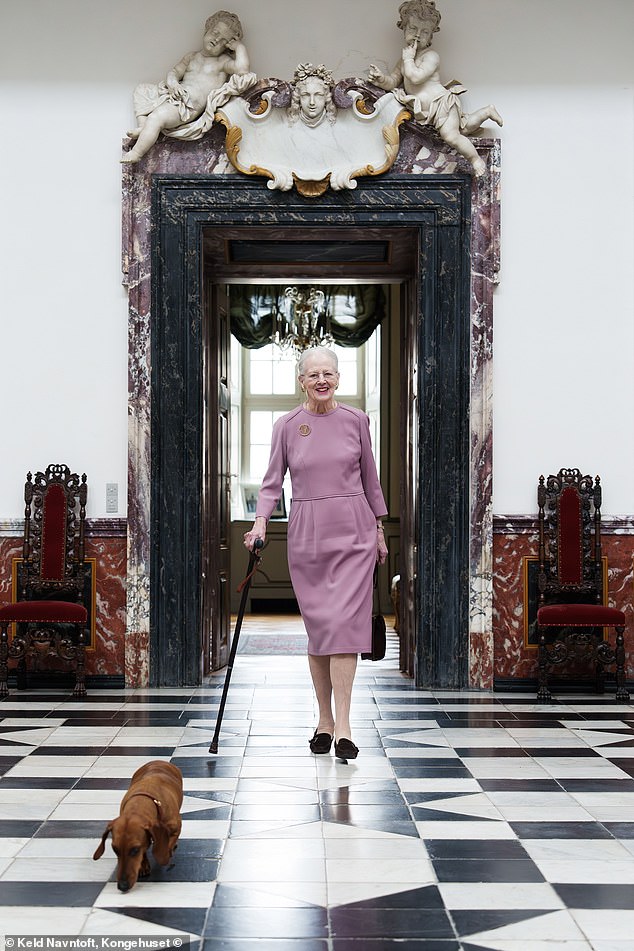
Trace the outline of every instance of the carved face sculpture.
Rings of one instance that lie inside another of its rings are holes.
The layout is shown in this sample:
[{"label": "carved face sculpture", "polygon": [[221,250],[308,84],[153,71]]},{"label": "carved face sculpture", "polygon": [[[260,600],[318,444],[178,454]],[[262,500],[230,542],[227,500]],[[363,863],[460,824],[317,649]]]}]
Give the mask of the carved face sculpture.
[{"label": "carved face sculpture", "polygon": [[215,25],[205,32],[203,40],[203,47],[206,54],[210,56],[218,55],[226,49],[231,47],[231,45],[236,38],[236,33],[225,20],[218,20]]},{"label": "carved face sculpture", "polygon": [[303,119],[308,121],[312,124],[324,114],[326,107],[327,87],[323,80],[318,77],[309,77],[299,84],[300,114]]},{"label": "carved face sculpture", "polygon": [[426,20],[414,15],[410,15],[404,25],[403,30],[405,42],[407,46],[414,45],[421,48],[427,48],[431,43],[435,24],[429,20]]}]

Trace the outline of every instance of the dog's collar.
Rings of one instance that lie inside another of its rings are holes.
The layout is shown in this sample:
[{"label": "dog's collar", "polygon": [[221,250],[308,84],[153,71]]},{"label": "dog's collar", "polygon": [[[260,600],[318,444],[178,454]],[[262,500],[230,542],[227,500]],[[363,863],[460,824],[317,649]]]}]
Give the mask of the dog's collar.
[{"label": "dog's collar", "polygon": [[150,794],[145,792],[135,792],[127,797],[127,801],[128,800],[137,796],[142,796],[151,799],[154,803],[157,809],[158,817],[160,821],[162,819],[161,810],[162,805],[160,801],[155,798]]}]

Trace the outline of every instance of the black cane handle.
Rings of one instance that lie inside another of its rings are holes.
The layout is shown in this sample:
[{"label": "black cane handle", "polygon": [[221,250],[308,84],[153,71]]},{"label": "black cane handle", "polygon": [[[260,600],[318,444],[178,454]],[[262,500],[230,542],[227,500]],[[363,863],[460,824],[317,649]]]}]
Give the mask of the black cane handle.
[{"label": "black cane handle", "polygon": [[249,562],[246,575],[236,589],[238,593],[241,593],[250,582],[254,574],[258,569],[261,560],[258,552],[264,547],[264,543],[261,538],[257,538],[254,543],[253,549],[250,552]]}]

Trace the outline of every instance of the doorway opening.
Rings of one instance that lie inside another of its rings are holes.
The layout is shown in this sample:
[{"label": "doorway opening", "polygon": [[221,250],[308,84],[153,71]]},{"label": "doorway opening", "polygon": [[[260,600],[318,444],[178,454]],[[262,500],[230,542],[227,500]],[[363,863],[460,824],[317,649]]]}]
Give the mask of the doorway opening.
[{"label": "doorway opening", "polygon": [[[404,467],[402,405],[417,408],[410,389],[415,375],[404,362],[410,352],[402,343],[408,336],[405,308],[407,282],[414,283],[417,237],[413,229],[386,230],[379,239],[359,228],[233,231],[229,237],[213,229],[205,234],[205,297],[203,328],[205,466],[203,476],[203,670],[206,675],[226,664],[233,621],[240,601],[237,589],[247,562],[242,537],[252,523],[259,486],[267,466],[273,422],[300,402],[295,353],[271,342],[288,285],[306,292],[315,287],[325,295],[331,343],[339,359],[341,378],[338,398],[368,413],[374,453],[389,513],[384,525],[389,554],[386,566],[380,570],[377,603],[389,619],[398,605],[398,664],[411,677],[414,672],[414,611],[400,608],[400,590],[409,568],[402,565],[401,552],[418,550],[409,496],[413,497],[412,485],[401,485]],[[247,608],[249,630],[261,630],[270,642],[271,618],[278,614],[278,627],[289,629],[289,643],[297,644],[302,627],[291,620],[299,611],[288,572],[286,542],[291,486],[288,478],[279,505],[267,527],[267,546],[260,572],[252,580]]]},{"label": "doorway opening", "polygon": [[[340,375],[337,399],[368,414],[374,455],[390,514],[383,523],[389,552],[387,564],[379,570],[375,602],[387,620],[393,656],[403,665],[405,653],[398,643],[399,622],[393,615],[398,603],[400,563],[400,317],[398,285],[360,283],[352,277],[351,283],[323,285],[292,284],[308,297],[311,287],[324,295],[325,314],[323,330],[338,359]],[[231,523],[230,528],[231,570],[229,588],[232,630],[240,600],[237,588],[244,574],[247,556],[242,543],[243,535],[252,525],[259,486],[266,471],[274,421],[303,401],[297,379],[297,354],[293,347],[270,342],[271,332],[288,312],[286,291],[292,279],[278,285],[228,285],[227,294],[232,331],[229,390],[231,394],[230,456]],[[287,532],[293,488],[287,473],[281,497],[267,528],[267,545],[259,571],[252,579],[239,652],[259,654],[274,653],[306,653],[306,637],[288,570],[287,555]],[[208,666],[212,670],[215,652],[209,637],[211,649]],[[349,259],[355,256],[355,245],[349,245]]]}]

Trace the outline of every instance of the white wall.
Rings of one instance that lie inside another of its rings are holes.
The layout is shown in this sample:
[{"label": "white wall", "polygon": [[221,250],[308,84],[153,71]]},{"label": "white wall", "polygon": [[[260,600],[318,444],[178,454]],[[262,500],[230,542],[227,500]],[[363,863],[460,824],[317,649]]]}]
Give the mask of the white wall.
[{"label": "white wall", "polygon": [[[441,55],[443,79],[458,78],[469,88],[464,105],[473,109],[492,100],[502,114],[502,272],[495,300],[494,508],[497,513],[535,512],[536,477],[565,465],[602,474],[605,514],[633,513],[634,307],[632,268],[634,245],[634,2],[615,0],[437,0],[443,21],[434,45]],[[0,473],[0,518],[21,516],[24,472],[57,460],[89,474],[89,516],[105,515],[105,482],[119,482],[124,515],[127,459],[127,312],[120,271],[120,142],[133,120],[131,92],[138,81],[160,79],[185,51],[198,47],[204,20],[216,8],[197,0],[177,5],[167,0],[2,0],[0,7],[0,331],[4,450]],[[253,69],[261,76],[291,77],[297,62],[325,62],[339,78],[360,74],[370,61],[392,66],[400,52],[396,4],[380,0],[320,0],[320,4],[282,0],[238,0],[227,5],[241,16]]]}]

